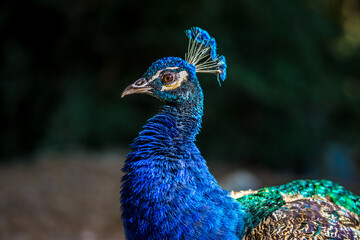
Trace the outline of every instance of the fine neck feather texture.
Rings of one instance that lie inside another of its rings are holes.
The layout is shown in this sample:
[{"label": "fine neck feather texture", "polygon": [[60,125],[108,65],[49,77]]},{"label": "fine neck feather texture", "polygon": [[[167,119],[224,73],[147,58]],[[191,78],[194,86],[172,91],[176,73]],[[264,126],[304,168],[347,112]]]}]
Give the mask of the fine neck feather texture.
[{"label": "fine neck feather texture", "polygon": [[160,109],[159,113],[149,120],[131,146],[132,152],[128,154],[123,170],[125,174],[122,180],[121,200],[122,206],[122,213],[127,239],[239,239],[244,233],[244,224],[246,216],[240,204],[230,197],[228,192],[220,188],[215,179],[210,173],[205,161],[194,142],[201,126],[203,111],[203,96],[201,88],[199,87],[195,98],[180,102],[172,103],[167,103]]}]

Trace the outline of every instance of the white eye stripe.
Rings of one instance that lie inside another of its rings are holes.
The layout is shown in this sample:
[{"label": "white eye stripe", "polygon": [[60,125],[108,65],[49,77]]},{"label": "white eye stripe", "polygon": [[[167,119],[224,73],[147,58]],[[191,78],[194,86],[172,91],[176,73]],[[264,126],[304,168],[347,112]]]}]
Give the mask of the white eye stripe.
[{"label": "white eye stripe", "polygon": [[163,85],[161,89],[161,91],[168,90],[176,89],[177,88],[181,85],[183,81],[187,80],[188,73],[184,70],[185,71],[178,72],[179,76],[178,80],[177,80],[174,82],[168,85]]},{"label": "white eye stripe", "polygon": [[148,81],[149,83],[153,81],[159,77],[160,73],[161,73],[165,70],[175,70],[180,68],[178,67],[169,67],[165,69],[162,69],[156,72],[156,74],[152,76],[152,78]]},{"label": "white eye stripe", "polygon": [[187,79],[188,74],[187,71],[184,70],[184,71],[179,72],[179,81],[181,82]]},{"label": "white eye stripe", "polygon": [[153,81],[158,78],[160,74],[163,70],[159,70],[159,72],[158,70],[154,76],[153,74],[153,77],[148,81],[149,83]]}]

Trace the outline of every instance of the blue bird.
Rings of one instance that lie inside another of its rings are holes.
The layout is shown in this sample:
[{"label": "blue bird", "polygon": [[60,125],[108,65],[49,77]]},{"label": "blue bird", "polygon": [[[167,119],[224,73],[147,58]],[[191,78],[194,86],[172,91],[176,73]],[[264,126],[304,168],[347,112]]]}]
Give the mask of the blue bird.
[{"label": "blue bird", "polygon": [[360,198],[336,183],[325,180],[298,180],[280,186],[230,193],[222,189],[209,171],[206,162],[194,142],[200,130],[203,113],[203,93],[196,73],[216,73],[219,83],[225,80],[227,72],[225,57],[217,54],[216,40],[198,26],[185,31],[189,39],[188,51],[184,59],[176,57],[165,57],[154,62],[142,77],[129,86],[123,91],[122,96],[141,93],[155,97],[164,103],[158,114],[149,119],[131,145],[131,151],[128,155],[123,170],[125,174],[122,179],[121,199],[122,217],[126,236],[128,240],[163,239],[228,239],[360,239]]}]

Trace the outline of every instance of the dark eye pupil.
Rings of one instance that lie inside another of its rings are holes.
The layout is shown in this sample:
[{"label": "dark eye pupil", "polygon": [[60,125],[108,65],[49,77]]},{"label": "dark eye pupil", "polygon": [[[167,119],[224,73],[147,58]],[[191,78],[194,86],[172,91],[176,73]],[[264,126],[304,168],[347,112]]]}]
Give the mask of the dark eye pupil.
[{"label": "dark eye pupil", "polygon": [[164,81],[167,82],[167,83],[172,81],[173,80],[173,76],[170,74],[168,74],[164,76]]}]

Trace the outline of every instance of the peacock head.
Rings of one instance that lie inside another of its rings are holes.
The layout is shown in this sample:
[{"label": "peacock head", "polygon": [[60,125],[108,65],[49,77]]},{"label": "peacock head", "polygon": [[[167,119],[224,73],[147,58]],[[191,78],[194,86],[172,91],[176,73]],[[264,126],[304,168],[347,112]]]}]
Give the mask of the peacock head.
[{"label": "peacock head", "polygon": [[168,102],[173,102],[185,100],[191,95],[190,93],[199,86],[196,75],[196,70],[194,65],[188,64],[184,59],[173,57],[167,57],[155,61],[149,68],[142,77],[126,88],[122,94],[122,96],[137,93],[144,93]]},{"label": "peacock head", "polygon": [[197,79],[196,73],[211,73],[216,74],[219,84],[225,80],[227,66],[224,56],[219,56],[216,52],[216,44],[215,39],[211,37],[206,31],[196,27],[184,31],[189,38],[188,51],[184,60],[177,57],[166,57],[158,60],[153,63],[141,78],[137,80],[123,91],[122,96],[138,93],[148,94],[166,102],[179,102],[191,99],[193,99],[195,95],[202,94],[200,85]]}]

